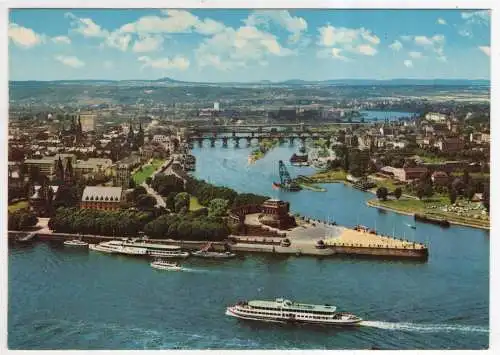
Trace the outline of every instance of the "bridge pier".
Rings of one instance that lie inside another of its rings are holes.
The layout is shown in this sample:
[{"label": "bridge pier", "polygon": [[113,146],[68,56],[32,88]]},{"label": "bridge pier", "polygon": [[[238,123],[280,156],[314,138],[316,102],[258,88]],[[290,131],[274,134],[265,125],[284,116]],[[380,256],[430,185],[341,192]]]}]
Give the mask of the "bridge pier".
[{"label": "bridge pier", "polygon": [[211,137],[210,140],[211,147],[215,147],[215,140],[217,140],[213,137]]},{"label": "bridge pier", "polygon": [[235,143],[235,147],[239,147],[240,139],[239,137],[235,137],[234,139]]},{"label": "bridge pier", "polygon": [[227,137],[223,137],[222,139],[222,143],[223,147],[227,147],[228,142],[228,138]]},{"label": "bridge pier", "polygon": [[197,139],[198,143],[200,147],[203,147],[203,138],[201,137]]}]

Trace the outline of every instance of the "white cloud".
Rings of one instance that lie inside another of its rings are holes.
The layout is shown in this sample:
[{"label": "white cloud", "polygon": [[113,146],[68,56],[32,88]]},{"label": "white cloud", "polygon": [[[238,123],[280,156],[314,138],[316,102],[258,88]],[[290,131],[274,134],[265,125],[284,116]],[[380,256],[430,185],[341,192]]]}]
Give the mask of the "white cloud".
[{"label": "white cloud", "polygon": [[51,38],[52,42],[59,44],[71,44],[71,39],[67,36],[56,36]]},{"label": "white cloud", "polygon": [[447,24],[446,20],[445,20],[442,18],[438,18],[437,20],[437,24],[441,25],[445,25]]},{"label": "white cloud", "polygon": [[209,66],[213,66],[222,70],[227,70],[243,66],[251,62],[259,64],[270,56],[287,56],[295,54],[293,50],[283,47],[278,41],[275,35],[261,30],[253,26],[244,25],[236,30],[230,27],[226,27],[224,31],[218,33],[204,40],[195,51],[197,62],[200,67]]},{"label": "white cloud", "polygon": [[426,46],[430,46],[434,44],[434,42],[429,38],[425,36],[416,36],[415,35],[414,40],[417,45]]},{"label": "white cloud", "polygon": [[8,35],[12,42],[16,45],[23,48],[27,49],[35,46],[45,42],[45,36],[37,33],[29,28],[23,27],[15,23],[10,23],[8,30]]},{"label": "white cloud", "polygon": [[414,51],[409,52],[408,54],[411,58],[416,59],[423,58],[423,54],[420,52]]},{"label": "white cloud", "polygon": [[98,38],[102,40],[101,46],[105,46],[118,49],[122,51],[126,51],[132,39],[131,34],[123,33],[118,30],[111,32],[103,28],[99,25],[89,18],[80,18],[69,12],[64,15],[71,20],[71,25],[73,31],[82,35],[87,38]]},{"label": "white cloud", "polygon": [[478,48],[485,54],[488,56],[490,56],[491,50],[490,51],[490,46],[479,46]]},{"label": "white cloud", "polygon": [[194,31],[203,35],[210,35],[215,34],[224,30],[225,25],[222,23],[209,18],[203,19],[203,20],[187,11],[183,10],[162,10],[162,14],[167,16],[143,16],[134,22],[128,23],[122,26],[118,31],[125,33],[150,34],[169,33],[188,33]]},{"label": "white cloud", "polygon": [[377,52],[376,46],[380,43],[380,39],[369,30],[362,28],[357,29],[341,27],[334,27],[330,25],[328,25],[318,28],[319,34],[317,44],[321,47],[329,47],[332,49],[330,53],[321,50],[317,53],[321,57],[328,56],[332,53],[331,57],[336,58],[334,52],[338,54],[340,50],[342,51],[359,54],[371,56],[375,55]]},{"label": "white cloud", "polygon": [[444,46],[446,39],[444,35],[440,34],[436,34],[435,36],[429,37],[421,35],[419,36],[414,36],[413,39],[416,45],[422,47],[428,53],[433,52],[437,55],[437,59],[442,61],[446,61],[446,57],[444,54]]},{"label": "white cloud", "polygon": [[152,52],[160,50],[162,46],[164,39],[160,36],[153,36],[141,35],[139,39],[135,41],[134,45],[133,46],[132,51],[137,52]]},{"label": "white cloud", "polygon": [[74,56],[70,56],[58,55],[54,58],[63,64],[70,67],[76,68],[80,68],[84,66],[85,66],[85,62],[81,61],[81,60]]},{"label": "white cloud", "polygon": [[110,69],[114,67],[114,63],[112,61],[108,60],[106,60],[103,64],[105,68]]},{"label": "white cloud", "polygon": [[400,51],[403,47],[402,43],[398,40],[395,40],[390,46],[389,44],[389,48],[390,48],[394,51]]},{"label": "white cloud", "polygon": [[330,47],[339,44],[343,45],[348,44],[352,44],[365,40],[373,44],[378,44],[380,41],[380,39],[370,31],[363,28],[355,29],[340,27],[337,28],[330,25],[318,28],[320,33],[319,38],[318,44],[321,46]]},{"label": "white cloud", "polygon": [[218,33],[224,30],[226,26],[222,23],[209,18],[207,18],[203,20],[198,22],[195,26],[195,31],[203,35],[210,35]]},{"label": "white cloud", "polygon": [[104,44],[108,46],[109,47],[118,49],[122,51],[126,51],[132,39],[131,35],[127,34],[123,34],[119,32],[116,31],[111,33],[106,38]]},{"label": "white cloud", "polygon": [[362,54],[364,55],[373,56],[377,53],[377,50],[373,47],[369,45],[365,44],[364,44],[357,46],[357,51]]},{"label": "white cloud", "polygon": [[149,67],[155,69],[163,69],[168,70],[172,69],[181,70],[186,70],[190,64],[189,60],[181,56],[177,56],[171,59],[169,58],[163,58],[153,59],[147,56],[142,56],[137,59],[143,63],[142,68],[146,68]]},{"label": "white cloud", "polygon": [[92,19],[88,18],[80,18],[69,12],[64,15],[71,20],[71,26],[75,32],[79,33],[85,37],[98,37],[102,38],[108,36],[109,32],[101,28],[101,26],[97,25]]},{"label": "white cloud", "polygon": [[480,10],[482,11],[464,12],[461,13],[461,17],[465,20],[466,24],[476,24],[485,25],[489,24],[491,16],[491,12],[488,10]]},{"label": "white cloud", "polygon": [[335,48],[331,48],[331,57],[337,59],[345,61],[346,61],[350,60],[346,57],[342,55],[341,56],[342,49],[333,47]]},{"label": "white cloud", "polygon": [[404,62],[403,62],[405,66],[409,68],[413,67],[413,63],[412,60],[404,60]]},{"label": "white cloud", "polygon": [[307,22],[304,18],[290,15],[289,11],[285,10],[256,10],[248,16],[249,17],[243,21],[248,26],[258,27],[262,25],[267,29],[270,22],[275,23],[291,33],[287,40],[291,43],[297,43],[300,39],[303,33],[307,30],[308,26]]},{"label": "white cloud", "polygon": [[401,35],[400,38],[404,41],[410,41],[412,38],[412,36],[406,35]]},{"label": "white cloud", "polygon": [[467,37],[471,38],[473,35],[471,31],[465,28],[459,30],[458,34],[464,37]]}]

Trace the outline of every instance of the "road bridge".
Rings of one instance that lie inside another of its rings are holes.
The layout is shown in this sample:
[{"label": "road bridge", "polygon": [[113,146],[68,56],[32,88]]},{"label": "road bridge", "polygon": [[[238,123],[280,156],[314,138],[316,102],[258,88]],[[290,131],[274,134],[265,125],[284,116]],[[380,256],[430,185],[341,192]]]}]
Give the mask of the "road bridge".
[{"label": "road bridge", "polygon": [[210,135],[191,135],[185,138],[190,145],[196,142],[201,146],[205,140],[211,141],[210,142],[213,147],[217,141],[221,141],[223,146],[227,146],[228,142],[233,141],[235,146],[239,146],[241,141],[251,144],[253,142],[260,142],[266,139],[272,140],[277,139],[282,144],[288,141],[291,145],[296,141],[300,141],[303,143],[309,139],[315,140],[324,139],[330,141],[333,136],[331,132],[327,133],[284,133],[280,134],[272,133],[265,133],[245,135],[237,134],[234,131],[231,136],[214,134]]}]

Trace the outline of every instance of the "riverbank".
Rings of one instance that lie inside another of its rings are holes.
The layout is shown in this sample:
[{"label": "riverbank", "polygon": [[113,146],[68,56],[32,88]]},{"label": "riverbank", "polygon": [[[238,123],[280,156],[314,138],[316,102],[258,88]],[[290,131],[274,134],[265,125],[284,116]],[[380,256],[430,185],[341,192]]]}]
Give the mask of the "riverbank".
[{"label": "riverbank", "polygon": [[442,218],[448,220],[452,224],[459,225],[487,230],[491,229],[490,228],[489,223],[478,223],[479,221],[467,219],[452,215],[443,213],[437,213],[434,211],[430,212],[423,209],[406,209],[400,206],[393,206],[400,201],[381,201],[377,199],[372,199],[365,202],[367,206],[393,212],[410,216],[414,216],[415,213],[422,213],[434,217]]},{"label": "riverbank", "polygon": [[279,140],[277,139],[263,139],[259,144],[258,148],[253,150],[249,156],[249,160],[248,158],[250,164],[254,163],[258,160],[263,158],[265,156],[267,152],[278,145],[279,145]]}]

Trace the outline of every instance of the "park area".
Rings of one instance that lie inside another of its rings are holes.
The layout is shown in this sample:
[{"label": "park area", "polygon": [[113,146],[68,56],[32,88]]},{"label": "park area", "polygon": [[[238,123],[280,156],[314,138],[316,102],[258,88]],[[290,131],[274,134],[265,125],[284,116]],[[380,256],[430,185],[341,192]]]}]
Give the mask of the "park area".
[{"label": "park area", "polygon": [[28,208],[29,206],[29,205],[28,201],[20,201],[9,205],[8,208],[8,212],[11,213]]},{"label": "park area", "polygon": [[142,166],[133,174],[133,178],[134,182],[138,185],[142,184],[146,179],[146,178],[151,176],[165,161],[166,160],[158,159],[152,159],[149,163]]},{"label": "park area", "polygon": [[402,213],[411,214],[417,213],[446,219],[453,223],[457,223],[474,226],[485,227],[489,227],[489,216],[483,206],[478,202],[471,202],[465,199],[458,199],[454,204],[450,205],[449,196],[437,195],[430,198],[421,200],[415,199],[402,198],[398,200],[390,199],[383,201],[376,199],[369,200],[368,204],[374,207],[381,207]]}]

